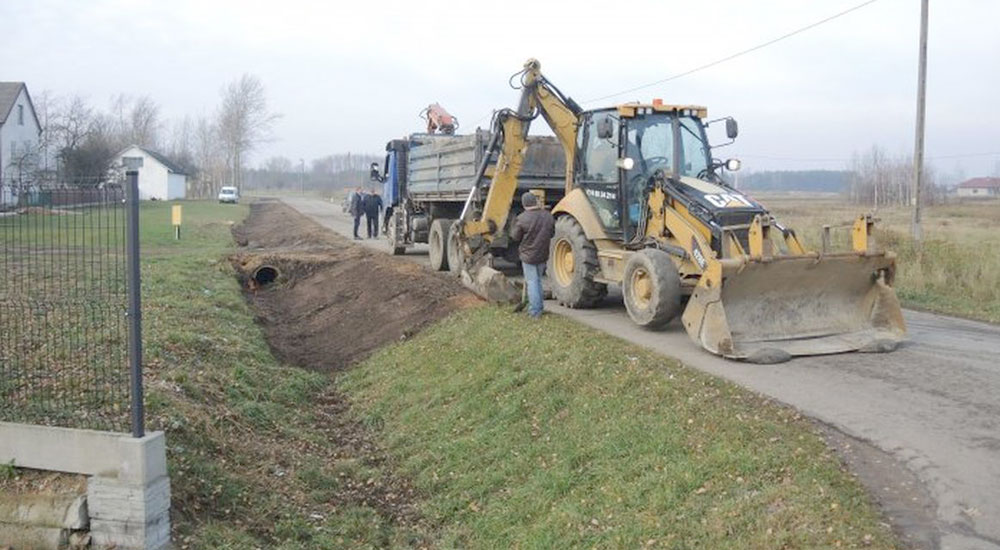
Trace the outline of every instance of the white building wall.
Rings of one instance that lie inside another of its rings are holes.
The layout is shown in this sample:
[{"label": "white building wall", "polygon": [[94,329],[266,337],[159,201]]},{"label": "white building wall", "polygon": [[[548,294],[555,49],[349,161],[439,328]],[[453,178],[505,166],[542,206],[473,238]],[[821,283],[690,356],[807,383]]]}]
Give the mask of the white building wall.
[{"label": "white building wall", "polygon": [[144,165],[138,169],[138,181],[140,200],[165,200],[169,198],[168,188],[169,172],[167,168],[157,160],[138,147],[132,146],[119,156],[117,164],[121,165],[123,157],[141,157]]},{"label": "white building wall", "polygon": [[1000,196],[1000,189],[994,188],[958,188],[958,196],[963,197],[971,197],[984,198]]},{"label": "white building wall", "polygon": [[[22,88],[6,121],[0,127],[0,182],[7,183],[9,179],[15,176],[16,164],[12,166],[12,160],[18,158],[28,149],[37,150],[39,141],[40,130],[32,110],[32,105],[24,88]],[[6,204],[15,200],[9,189],[5,188],[0,194],[0,202]],[[24,107],[23,124],[19,124],[18,111],[19,105]]]}]

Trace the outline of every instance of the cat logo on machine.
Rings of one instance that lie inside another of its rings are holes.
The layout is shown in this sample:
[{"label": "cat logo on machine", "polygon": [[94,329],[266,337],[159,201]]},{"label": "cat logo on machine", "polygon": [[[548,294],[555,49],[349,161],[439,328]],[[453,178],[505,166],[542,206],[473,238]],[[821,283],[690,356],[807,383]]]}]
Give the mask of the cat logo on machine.
[{"label": "cat logo on machine", "polygon": [[702,270],[706,269],[708,262],[698,244],[697,239],[692,237],[691,249],[693,258],[697,264]]},{"label": "cat logo on machine", "polygon": [[736,193],[719,193],[717,194],[705,194],[704,198],[718,208],[749,207],[754,207],[754,204],[740,194]]}]

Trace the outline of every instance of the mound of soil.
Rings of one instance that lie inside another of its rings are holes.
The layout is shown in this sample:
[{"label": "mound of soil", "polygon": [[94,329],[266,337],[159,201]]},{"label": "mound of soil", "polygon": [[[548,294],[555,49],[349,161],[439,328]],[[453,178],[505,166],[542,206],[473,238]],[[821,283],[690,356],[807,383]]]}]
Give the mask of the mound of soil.
[{"label": "mound of soil", "polygon": [[383,345],[410,337],[422,328],[458,309],[480,303],[479,299],[463,288],[457,280],[439,275],[419,265],[396,260],[387,255],[368,250],[328,230],[278,201],[260,201],[252,204],[249,218],[233,228],[234,238],[243,249],[230,259],[240,276],[275,354],[283,360],[307,368],[322,370],[338,370],[346,367]]}]

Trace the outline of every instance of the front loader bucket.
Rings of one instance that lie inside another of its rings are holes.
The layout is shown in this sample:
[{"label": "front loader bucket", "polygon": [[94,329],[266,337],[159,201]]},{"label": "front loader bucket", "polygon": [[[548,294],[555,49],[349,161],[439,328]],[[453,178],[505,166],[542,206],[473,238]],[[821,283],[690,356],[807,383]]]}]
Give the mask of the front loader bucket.
[{"label": "front loader bucket", "polygon": [[749,261],[741,265],[724,269],[721,288],[696,287],[683,316],[683,322],[690,336],[708,351],[730,358],[738,358],[756,362],[780,362],[792,356],[836,353],[850,351],[891,351],[905,337],[905,327],[899,302],[892,288],[886,283],[884,274],[893,270],[894,258],[883,254],[865,255],[847,253],[820,257],[803,256],[781,257]]}]

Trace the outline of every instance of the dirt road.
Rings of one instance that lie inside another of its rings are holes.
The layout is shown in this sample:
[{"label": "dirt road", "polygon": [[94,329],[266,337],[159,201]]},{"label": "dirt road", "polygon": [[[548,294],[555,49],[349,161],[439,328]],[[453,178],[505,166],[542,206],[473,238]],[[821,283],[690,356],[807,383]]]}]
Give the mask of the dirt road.
[{"label": "dirt road", "polygon": [[[755,365],[723,360],[696,347],[677,322],[662,332],[641,331],[631,324],[620,301],[610,296],[604,306],[593,310],[569,310],[546,302],[547,308],[624,339],[681,360],[687,364],[725,378],[799,409],[805,414],[877,448],[905,467],[924,487],[910,487],[906,473],[893,472],[893,465],[879,464],[886,455],[850,458],[869,462],[858,475],[883,503],[888,502],[887,513],[899,523],[913,547],[964,550],[1000,550],[1000,327],[914,311],[904,312],[909,332],[908,342],[892,354],[854,354],[801,358],[777,365]],[[351,235],[351,221],[337,205],[312,199],[285,199],[287,203],[321,224],[344,235]],[[425,261],[425,247],[408,252],[404,259]],[[383,240],[365,240],[360,243],[388,252]],[[926,519],[920,519],[924,496],[928,494]]]}]

